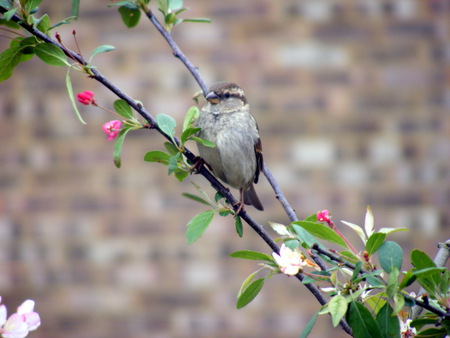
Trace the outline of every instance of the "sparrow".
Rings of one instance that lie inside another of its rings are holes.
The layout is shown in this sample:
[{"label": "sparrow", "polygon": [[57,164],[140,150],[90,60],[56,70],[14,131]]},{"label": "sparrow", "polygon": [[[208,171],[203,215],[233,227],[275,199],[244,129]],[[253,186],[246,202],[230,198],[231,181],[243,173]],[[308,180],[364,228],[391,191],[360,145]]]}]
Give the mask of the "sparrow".
[{"label": "sparrow", "polygon": [[258,182],[259,175],[263,165],[262,147],[257,124],[255,118],[251,115],[249,105],[242,89],[233,82],[219,82],[214,84],[209,88],[205,97],[206,102],[200,111],[196,126],[202,129],[197,134],[197,136],[215,143],[215,147],[207,147],[198,143],[199,154],[220,180],[240,191],[240,205],[236,213],[237,214],[241,211],[243,204],[252,205],[259,210],[264,210],[254,188],[254,184]]}]

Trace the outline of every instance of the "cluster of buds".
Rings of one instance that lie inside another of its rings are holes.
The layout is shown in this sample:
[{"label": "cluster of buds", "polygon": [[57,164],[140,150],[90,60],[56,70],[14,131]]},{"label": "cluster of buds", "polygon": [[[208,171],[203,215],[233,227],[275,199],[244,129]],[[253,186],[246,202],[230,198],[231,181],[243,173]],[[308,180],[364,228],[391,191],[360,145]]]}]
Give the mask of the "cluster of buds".
[{"label": "cluster of buds", "polygon": [[[120,131],[122,126],[122,122],[118,120],[113,120],[103,124],[102,128],[104,132],[107,136],[107,140],[110,141],[117,137]],[[91,91],[85,91],[78,94],[77,93],[77,98],[79,102],[85,105],[89,105],[91,104],[95,106],[98,106],[94,98],[94,93]]]}]

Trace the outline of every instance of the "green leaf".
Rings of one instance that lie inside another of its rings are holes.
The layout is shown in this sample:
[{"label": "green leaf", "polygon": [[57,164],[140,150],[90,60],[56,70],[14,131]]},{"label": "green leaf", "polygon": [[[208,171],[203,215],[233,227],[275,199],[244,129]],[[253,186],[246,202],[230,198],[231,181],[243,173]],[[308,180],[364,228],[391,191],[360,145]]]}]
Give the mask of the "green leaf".
[{"label": "green leaf", "polygon": [[[411,252],[410,256],[411,258],[411,262],[417,270],[420,270],[433,267],[437,267],[436,266],[433,260],[425,253],[419,250],[415,249]],[[440,278],[439,274],[437,274],[432,277],[434,283],[437,285],[439,284]]]},{"label": "green leaf", "polygon": [[399,271],[401,270],[403,254],[402,248],[396,242],[390,241],[385,241],[380,247],[377,254],[380,264],[384,271],[388,272],[389,274],[394,267]]},{"label": "green leaf", "polygon": [[207,18],[192,18],[190,19],[183,19],[183,22],[187,22],[204,23],[210,23],[212,22],[211,19]]},{"label": "green leaf", "polygon": [[168,11],[169,7],[169,0],[158,0],[158,9],[164,14],[162,15],[166,15]]},{"label": "green leaf", "polygon": [[332,323],[335,328],[339,324],[341,320],[345,315],[347,310],[348,304],[346,298],[339,294],[333,297],[332,297],[328,304],[328,306],[329,312],[332,318]]},{"label": "green leaf", "polygon": [[170,155],[162,151],[149,151],[151,152],[147,152],[144,157],[144,160],[148,162],[158,162],[163,164],[164,165],[168,165],[171,157]]},{"label": "green leaf", "polygon": [[70,75],[70,68],[68,68],[68,70],[66,74],[66,89],[73,108],[75,112],[77,117],[81,123],[86,124],[86,123],[81,116],[81,115],[77,107],[74,96],[73,91]]},{"label": "green leaf", "polygon": [[309,334],[310,334],[315,323],[318,317],[319,313],[320,312],[316,312],[315,314],[310,320],[304,328],[300,337],[301,338],[307,338]]},{"label": "green leaf", "polygon": [[25,7],[26,11],[29,13],[35,9],[39,6],[42,0],[28,0]]},{"label": "green leaf", "polygon": [[367,239],[366,235],[363,230],[360,226],[346,221],[341,221],[343,224],[349,227],[354,231],[356,232],[363,242],[364,243],[366,243]]},{"label": "green leaf", "polygon": [[393,310],[393,314],[396,315],[401,311],[405,304],[405,299],[401,293],[399,292],[397,292],[394,296],[393,298],[395,306]]},{"label": "green leaf", "polygon": [[125,100],[119,99],[114,102],[114,108],[117,113],[126,119],[132,119],[133,117],[133,113],[131,108],[127,102]]},{"label": "green leaf", "polygon": [[235,218],[234,216],[235,222],[235,228],[238,235],[241,239],[243,236],[243,227],[241,219],[237,214]]},{"label": "green leaf", "polygon": [[80,0],[72,0],[72,5],[71,12],[73,17],[77,18],[79,14],[79,10]]},{"label": "green leaf", "polygon": [[386,293],[389,298],[393,298],[394,294],[397,292],[398,284],[399,271],[397,267],[395,266],[393,266],[390,272],[389,277],[387,282]]},{"label": "green leaf", "polygon": [[344,250],[339,253],[343,256],[342,257],[349,261],[353,263],[355,263],[359,261],[359,259],[353,252]]},{"label": "green leaf", "polygon": [[230,254],[230,257],[237,258],[239,258],[251,260],[261,260],[266,261],[272,263],[274,262],[274,259],[270,256],[266,254],[254,251],[247,250],[243,250],[241,251],[237,251]]},{"label": "green leaf", "polygon": [[351,281],[355,282],[354,281],[358,278],[358,275],[361,270],[362,266],[362,262],[360,261],[358,261],[355,266],[355,268],[352,275]]},{"label": "green leaf", "polygon": [[199,196],[188,193],[182,193],[182,197],[183,196],[195,201],[209,206],[210,204],[209,202],[200,197]]},{"label": "green leaf", "polygon": [[284,242],[285,246],[292,250],[295,250],[300,244],[298,240],[294,239],[289,239],[291,240],[288,240]]},{"label": "green leaf", "polygon": [[8,10],[13,8],[11,3],[7,0],[0,0],[0,6],[6,8],[4,9],[8,9]]},{"label": "green leaf", "polygon": [[126,6],[128,5],[120,6],[118,10],[121,16],[122,20],[126,27],[131,28],[135,27],[138,23],[140,19],[141,13],[139,9],[137,8],[130,8]]},{"label": "green leaf", "polygon": [[408,270],[410,271],[407,271],[399,285],[399,290],[401,290],[409,286],[416,280],[416,276],[414,274],[412,270]]},{"label": "green leaf", "polygon": [[165,142],[164,145],[166,149],[172,157],[173,156],[177,154],[180,153],[180,150],[173,144],[169,142]]},{"label": "green leaf", "polygon": [[22,55],[22,48],[18,46],[16,47],[12,47],[7,49],[0,54],[0,81],[8,80],[12,75],[14,69],[21,61]]},{"label": "green leaf", "polygon": [[331,229],[328,226],[318,223],[303,221],[297,221],[292,223],[301,227],[307,231],[314,236],[328,241],[341,246],[347,249],[347,246],[344,240]]},{"label": "green leaf", "polygon": [[90,58],[89,63],[91,62],[92,58],[96,55],[100,53],[104,53],[112,51],[116,49],[117,48],[111,45],[102,45],[97,47],[96,47],[92,53]]},{"label": "green leaf", "polygon": [[45,34],[47,34],[50,29],[51,25],[49,17],[47,14],[45,14],[35,22],[34,25],[38,30]]},{"label": "green leaf", "polygon": [[177,10],[183,7],[183,0],[169,0],[169,9],[173,11]]},{"label": "green leaf", "polygon": [[116,141],[114,147],[113,157],[115,166],[118,168],[122,167],[121,166],[121,153],[124,140],[126,135],[131,129],[132,128],[123,128],[119,133]]},{"label": "green leaf", "polygon": [[241,294],[239,297],[236,305],[237,309],[240,309],[244,307],[252,301],[258,294],[261,290],[264,284],[265,278],[260,278],[251,283]]},{"label": "green leaf", "polygon": [[386,234],[382,233],[373,233],[369,238],[367,241],[366,246],[366,250],[369,254],[369,256],[370,256],[375,253],[384,242],[386,238]]},{"label": "green leaf", "polygon": [[159,113],[156,117],[156,119],[159,129],[167,135],[172,139],[173,139],[175,133],[176,123],[176,122],[171,116],[164,114]]},{"label": "green leaf", "polygon": [[292,226],[297,235],[298,239],[308,247],[306,248],[309,248],[319,241],[300,226],[294,223],[293,222]]},{"label": "green leaf", "polygon": [[8,21],[12,20],[11,19],[16,13],[18,9],[19,8],[14,8],[10,10],[9,10],[3,14],[6,20]]},{"label": "green leaf", "polygon": [[204,146],[212,148],[216,147],[214,146],[216,145],[212,142],[208,140],[199,138],[200,137],[192,136],[191,135],[191,139],[203,145]]},{"label": "green leaf", "polygon": [[66,56],[62,50],[56,46],[52,44],[48,43],[41,43],[36,46],[34,50],[36,54],[41,60],[50,65],[57,66],[71,66],[66,60]]},{"label": "green leaf", "polygon": [[354,338],[382,338],[379,326],[370,312],[364,305],[358,302],[352,301],[350,304],[349,310],[347,314],[347,321],[352,329]]},{"label": "green leaf", "polygon": [[189,128],[185,130],[184,130],[180,138],[181,145],[182,144],[184,144],[190,137],[191,136],[197,133],[202,128]]},{"label": "green leaf", "polygon": [[418,270],[414,269],[413,272],[416,277],[419,278],[427,277],[432,276],[439,276],[440,278],[440,273],[446,271],[446,268],[444,267],[429,267],[431,268],[427,268]]},{"label": "green leaf", "polygon": [[194,122],[197,120],[199,115],[199,111],[198,107],[194,106],[193,106],[187,111],[183,124],[183,132],[187,129],[193,126]]},{"label": "green leaf", "polygon": [[191,244],[198,240],[210,224],[214,216],[214,210],[208,210],[197,215],[192,219],[188,222],[187,227],[186,236],[188,244]]},{"label": "green leaf", "polygon": [[385,303],[385,304],[380,310],[377,314],[376,320],[380,328],[381,333],[383,337],[396,337],[400,338],[400,326],[399,321],[397,316],[393,314],[393,311],[389,303]]},{"label": "green leaf", "polygon": [[174,175],[178,180],[178,181],[182,182],[185,178],[189,176],[189,171],[183,170],[185,169],[178,168],[173,171]]}]

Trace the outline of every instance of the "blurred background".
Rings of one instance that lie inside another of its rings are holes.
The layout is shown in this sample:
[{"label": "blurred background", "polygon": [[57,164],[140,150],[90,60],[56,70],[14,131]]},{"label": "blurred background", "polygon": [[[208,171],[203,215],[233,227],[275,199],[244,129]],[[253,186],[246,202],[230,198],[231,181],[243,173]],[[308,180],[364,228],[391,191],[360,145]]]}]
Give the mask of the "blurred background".
[{"label": "blurred background", "polygon": [[[241,311],[235,309],[236,295],[245,277],[260,267],[254,262],[228,258],[232,251],[250,249],[270,254],[270,250],[252,230],[245,226],[242,240],[235,235],[233,218],[216,217],[204,236],[194,245],[186,245],[185,224],[205,207],[181,196],[182,192],[195,193],[191,180],[213,194],[204,178],[191,176],[180,184],[162,165],[143,162],[146,151],[162,149],[163,137],[147,129],[129,134],[124,144],[122,169],[115,168],[112,160],[113,142],[107,142],[100,126],[115,117],[97,108],[79,105],[87,126],[77,121],[65,89],[66,69],[48,66],[36,58],[17,67],[12,78],[0,84],[0,295],[11,313],[26,298],[34,299],[43,324],[31,337],[107,338],[122,337],[296,337],[320,306],[296,279],[278,275],[268,281],[255,301]],[[373,207],[376,227],[405,227],[411,230],[390,236],[401,244],[405,252],[404,269],[409,268],[409,251],[416,247],[434,257],[437,243],[450,237],[450,201],[450,2],[445,0],[348,1],[316,0],[227,0],[185,0],[188,10],[181,17],[211,17],[212,24],[185,23],[175,28],[172,35],[209,84],[221,80],[233,80],[243,88],[259,125],[266,162],[301,219],[322,209],[329,209],[337,225],[343,228],[340,219],[363,225],[366,205]],[[122,90],[141,102],[154,115],[164,113],[173,116],[180,125],[199,87],[148,20],[143,18],[137,28],[128,29],[122,24],[116,8],[108,7],[109,1],[82,1],[78,22],[57,28],[66,47],[76,49],[71,30],[76,29],[78,42],[85,58],[100,44],[113,44],[118,50],[94,57],[94,65]],[[264,176],[256,188],[267,211],[263,213],[249,207],[248,211],[270,231],[268,222],[290,223]],[[116,98],[102,86],[78,72],[71,71],[75,93],[92,90],[99,105],[111,108]],[[39,14],[48,13],[53,23],[70,16],[70,1],[42,1]],[[310,337],[347,336],[324,316],[319,319]],[[362,250],[362,243],[347,229],[342,230]],[[0,51],[8,47],[10,39],[0,35]],[[16,37],[13,33],[1,31],[2,35]]]}]

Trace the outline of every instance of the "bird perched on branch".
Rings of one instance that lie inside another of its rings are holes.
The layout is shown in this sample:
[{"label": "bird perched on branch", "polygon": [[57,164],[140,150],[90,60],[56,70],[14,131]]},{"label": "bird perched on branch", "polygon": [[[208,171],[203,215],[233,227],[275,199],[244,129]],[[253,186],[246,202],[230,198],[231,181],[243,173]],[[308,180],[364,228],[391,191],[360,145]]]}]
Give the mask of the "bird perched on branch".
[{"label": "bird perched on branch", "polygon": [[206,102],[200,112],[196,125],[202,129],[197,133],[199,137],[213,142],[216,147],[210,148],[198,143],[199,154],[212,169],[216,176],[226,183],[240,191],[240,206],[235,214],[239,213],[244,204],[252,205],[259,210],[264,210],[253,186],[258,182],[259,175],[263,165],[262,147],[257,124],[250,112],[249,105],[242,89],[233,82],[218,82],[210,87],[205,97]]}]

